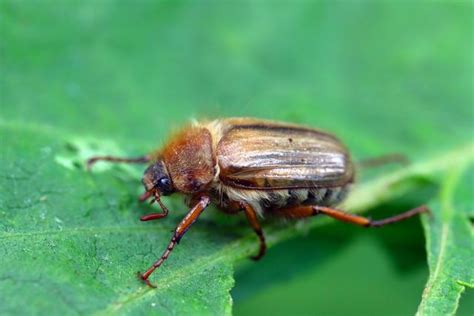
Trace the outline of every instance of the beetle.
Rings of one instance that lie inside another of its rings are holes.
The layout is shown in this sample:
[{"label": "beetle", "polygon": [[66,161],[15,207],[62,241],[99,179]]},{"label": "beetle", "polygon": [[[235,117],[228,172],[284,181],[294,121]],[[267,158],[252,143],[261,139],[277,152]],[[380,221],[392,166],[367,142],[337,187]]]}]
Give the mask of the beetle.
[{"label": "beetle", "polygon": [[259,251],[252,259],[259,260],[266,252],[265,236],[260,225],[260,219],[267,215],[298,219],[322,214],[346,222],[367,227],[378,227],[397,222],[429,210],[424,205],[391,217],[380,220],[374,220],[345,212],[333,207],[343,200],[354,180],[355,169],[348,150],[341,141],[331,134],[320,130],[281,122],[249,118],[229,118],[210,121],[196,122],[183,128],[159,150],[151,154],[135,158],[122,158],[110,156],[98,156],[90,158],[87,163],[89,168],[98,160],[128,163],[150,163],[142,178],[145,191],[140,197],[140,202],[151,198],[151,203],[158,202],[163,212],[141,216],[142,221],[155,220],[167,216],[168,210],[159,197],[179,193],[186,195],[190,210],[176,228],[167,247],[160,258],[143,274],[139,273],[140,279],[153,288],[148,278],[169,256],[175,246],[210,203],[214,203],[223,211],[230,214],[243,212],[259,239]]}]

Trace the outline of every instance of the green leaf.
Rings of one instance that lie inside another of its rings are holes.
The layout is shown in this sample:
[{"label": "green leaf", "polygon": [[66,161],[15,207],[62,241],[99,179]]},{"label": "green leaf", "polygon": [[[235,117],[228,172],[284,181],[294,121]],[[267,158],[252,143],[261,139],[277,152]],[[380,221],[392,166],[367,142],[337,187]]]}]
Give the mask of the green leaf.
[{"label": "green leaf", "polygon": [[137,204],[130,187],[137,189],[139,182],[133,181],[132,186],[113,176],[113,171],[106,175],[96,177],[79,169],[71,170],[58,163],[56,158],[66,145],[60,134],[41,129],[2,125],[0,133],[3,145],[0,167],[2,192],[0,196],[1,222],[0,248],[2,252],[2,266],[0,270],[0,291],[2,295],[2,314],[20,314],[50,311],[71,314],[109,313],[114,311],[155,312],[185,314],[230,314],[231,301],[229,291],[233,284],[231,259],[220,253],[218,249],[229,245],[229,238],[215,236],[213,227],[196,227],[193,239],[186,241],[187,246],[177,250],[174,256],[177,261],[172,264],[175,269],[163,269],[157,290],[152,290],[139,282],[135,276],[136,270],[145,268],[158,257],[169,237],[175,221],[167,219],[158,225],[146,225],[138,221]]},{"label": "green leaf", "polygon": [[[453,166],[447,174],[442,186],[438,200],[432,207],[434,217],[430,220],[425,220],[424,225],[427,241],[428,262],[430,270],[430,276],[422,296],[422,300],[417,313],[419,315],[454,315],[458,307],[461,295],[466,287],[474,288],[474,261],[473,257],[474,251],[474,239],[473,228],[467,213],[463,211],[455,200],[456,192],[459,188],[459,183],[464,171],[469,167],[469,162]],[[474,148],[471,148],[471,157]]]},{"label": "green leaf", "polygon": [[[137,223],[137,205],[130,191],[138,191],[139,183],[134,175],[126,170],[115,169],[90,175],[81,168],[70,169],[57,157],[65,154],[66,143],[62,134],[49,130],[1,124],[1,134],[5,147],[1,160],[2,190],[1,200],[2,224],[1,244],[3,263],[0,272],[1,277],[0,292],[10,299],[2,304],[4,313],[32,313],[39,310],[54,310],[67,313],[89,313],[108,314],[112,312],[149,312],[197,314],[229,314],[231,310],[229,291],[233,285],[232,264],[256,250],[255,237],[247,230],[228,227],[220,228],[209,218],[203,218],[190,232],[165,266],[154,275],[158,287],[155,291],[143,285],[133,276],[138,269],[144,269],[158,256],[170,237],[170,231],[183,212],[174,213],[170,219],[151,224]],[[472,146],[468,146],[433,160],[419,163],[411,167],[380,178],[358,187],[346,204],[347,209],[362,210],[381,203],[412,189],[412,185],[399,185],[403,183],[412,183],[412,178],[441,172],[473,160]],[[470,268],[462,264],[469,257],[470,231],[462,217],[457,224],[451,213],[443,214],[435,213],[433,225],[430,220],[427,225],[432,230],[437,229],[437,221],[448,220],[454,222],[441,225],[441,233],[430,233],[441,245],[439,252],[436,245],[429,248],[430,257],[440,257],[439,261],[430,261],[430,265],[436,264],[423,302],[431,302],[430,288],[442,286],[444,282],[452,282],[459,296],[461,285],[457,281],[472,282],[450,268],[462,268],[465,274]],[[270,246],[304,231],[300,226],[290,225],[286,228],[271,226],[265,228]],[[458,246],[448,239],[453,224],[457,238],[465,247],[463,252],[455,252]],[[329,222],[326,219],[306,223],[306,229]],[[449,181],[449,186],[442,191],[444,197],[449,196],[453,183]],[[456,264],[444,264],[445,258],[451,258]],[[30,304],[19,304],[26,299]],[[72,154],[81,156],[80,151]],[[446,296],[445,305],[450,302]]]},{"label": "green leaf", "polygon": [[[0,314],[150,314],[320,314],[414,314],[427,274],[431,273],[419,310],[419,314],[473,313],[473,290],[461,291],[472,284],[467,255],[473,237],[469,219],[474,217],[472,157],[474,47],[472,43],[472,2],[279,1],[204,1],[62,1],[48,2],[0,0],[0,4],[0,296]],[[193,118],[248,116],[290,121],[331,131],[345,142],[356,160],[391,153],[405,153],[414,163],[409,169],[392,166],[362,173],[344,208],[382,218],[429,201],[433,217],[422,216],[426,234],[429,270],[424,261],[422,228],[416,219],[379,230],[365,230],[321,218],[291,224],[267,221],[262,223],[272,248],[262,262],[246,264],[245,258],[256,251],[256,239],[243,217],[226,217],[212,208],[206,211],[153,278],[159,289],[150,291],[134,278],[137,270],[143,271],[159,256],[170,238],[170,232],[186,212],[182,199],[174,197],[164,200],[173,212],[160,222],[140,223],[137,218],[156,209],[136,202],[141,190],[142,167],[98,164],[92,174],[82,170],[84,160],[94,154],[139,155],[156,149],[176,127]]]}]

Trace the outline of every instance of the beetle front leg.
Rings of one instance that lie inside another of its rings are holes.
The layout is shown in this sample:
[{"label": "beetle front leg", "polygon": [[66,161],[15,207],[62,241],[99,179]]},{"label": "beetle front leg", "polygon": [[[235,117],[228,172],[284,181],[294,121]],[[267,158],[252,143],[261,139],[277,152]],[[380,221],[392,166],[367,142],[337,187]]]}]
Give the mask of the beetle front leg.
[{"label": "beetle front leg", "polygon": [[244,211],[249,222],[252,227],[259,238],[260,244],[260,246],[259,251],[257,255],[250,257],[254,260],[259,260],[265,255],[267,247],[266,244],[265,237],[262,230],[255,211],[249,204],[245,203],[241,203],[241,206]]},{"label": "beetle front leg", "polygon": [[313,216],[321,214],[331,217],[338,220],[366,227],[380,227],[389,224],[398,222],[412,217],[421,213],[429,212],[428,206],[423,205],[418,207],[394,216],[379,220],[372,220],[368,218],[328,207],[320,206],[299,206],[280,209],[276,211],[277,214],[284,217],[293,218],[301,218]]},{"label": "beetle front leg", "polygon": [[94,156],[87,160],[87,169],[90,170],[94,164],[98,161],[107,161],[117,163],[146,163],[150,162],[151,158],[149,155],[144,155],[146,156],[142,156],[133,158],[126,158],[110,156]]},{"label": "beetle front leg", "polygon": [[201,196],[197,203],[187,214],[179,224],[176,229],[169,243],[167,248],[160,257],[146,272],[142,274],[139,271],[138,274],[139,278],[143,281],[149,286],[154,288],[157,287],[150,283],[148,279],[151,274],[158,268],[162,265],[162,264],[168,257],[176,245],[180,240],[186,232],[196,220],[199,216],[210,203],[210,198],[207,196]]}]

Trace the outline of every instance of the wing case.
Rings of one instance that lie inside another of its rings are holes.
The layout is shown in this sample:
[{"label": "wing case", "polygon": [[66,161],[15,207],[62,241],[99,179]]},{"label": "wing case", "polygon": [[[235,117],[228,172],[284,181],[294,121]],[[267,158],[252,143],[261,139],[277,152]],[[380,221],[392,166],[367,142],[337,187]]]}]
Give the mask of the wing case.
[{"label": "wing case", "polygon": [[276,189],[334,187],[349,184],[353,179],[353,166],[347,150],[339,140],[330,134],[317,130],[278,122],[250,119],[229,119],[220,121],[223,133],[216,147],[216,156],[220,172],[219,177],[224,184],[245,189],[253,189],[272,190]]}]

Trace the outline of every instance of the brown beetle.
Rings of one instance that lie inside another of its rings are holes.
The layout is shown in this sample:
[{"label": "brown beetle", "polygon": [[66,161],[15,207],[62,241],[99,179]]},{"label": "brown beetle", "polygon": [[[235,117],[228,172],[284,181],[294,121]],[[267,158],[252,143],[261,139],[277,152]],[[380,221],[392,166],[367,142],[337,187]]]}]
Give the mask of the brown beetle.
[{"label": "brown beetle", "polygon": [[167,248],[162,255],[140,278],[150,286],[149,277],[168,257],[175,246],[208,205],[212,202],[224,211],[232,214],[243,211],[260,240],[259,253],[252,259],[260,259],[266,252],[265,238],[258,220],[266,214],[292,218],[302,218],[322,214],[347,222],[367,227],[377,227],[396,222],[427,211],[424,205],[389,218],[373,221],[368,218],[343,212],[332,207],[342,201],[354,179],[354,167],[347,149],[335,136],[319,130],[278,122],[246,118],[230,118],[192,124],[184,128],[169,141],[162,149],[151,155],[130,159],[107,156],[95,157],[88,160],[89,167],[98,160],[132,163],[151,163],[145,172],[142,181],[145,187],[145,192],[140,198],[141,202],[151,197],[153,202],[158,202],[164,212],[143,216],[140,220],[145,221],[163,218],[168,214],[168,209],[160,202],[160,196],[179,192],[188,196],[190,210],[177,227]]}]

